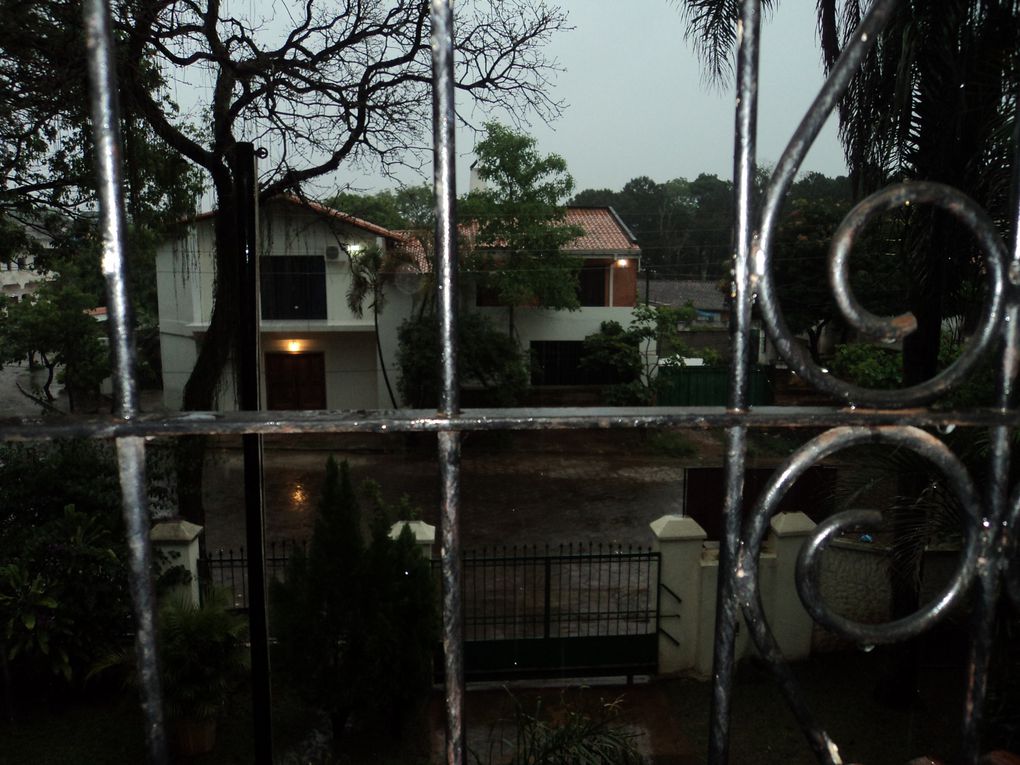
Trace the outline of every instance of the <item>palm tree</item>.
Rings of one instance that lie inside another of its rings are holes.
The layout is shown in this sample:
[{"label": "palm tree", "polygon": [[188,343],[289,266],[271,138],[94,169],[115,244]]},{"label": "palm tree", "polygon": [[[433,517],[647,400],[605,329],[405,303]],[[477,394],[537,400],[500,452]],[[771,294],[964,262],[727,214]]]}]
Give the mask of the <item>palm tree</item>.
[{"label": "palm tree", "polygon": [[[1020,0],[944,0],[940,2],[900,2],[839,104],[840,135],[857,198],[873,191],[893,179],[937,181],[951,185],[975,199],[998,221],[1007,221],[1011,144],[1020,76]],[[943,212],[915,210],[906,222],[901,253],[914,275],[907,305],[917,318],[918,328],[904,343],[904,381],[908,386],[929,378],[936,372],[942,317],[967,313],[980,275],[980,260],[968,235]],[[716,84],[730,77],[739,0],[673,0],[688,24],[687,36],[704,60],[705,73]],[[868,0],[817,0],[816,10],[824,69],[828,75],[872,2]],[[761,0],[766,12],[778,6],[778,0]]]}]

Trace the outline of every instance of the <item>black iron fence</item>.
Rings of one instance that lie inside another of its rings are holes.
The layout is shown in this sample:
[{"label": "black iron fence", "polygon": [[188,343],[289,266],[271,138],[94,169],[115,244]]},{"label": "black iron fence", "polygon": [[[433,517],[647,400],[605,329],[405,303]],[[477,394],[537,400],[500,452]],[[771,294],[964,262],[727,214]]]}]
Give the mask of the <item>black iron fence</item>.
[{"label": "black iron fence", "polygon": [[[648,549],[589,544],[536,547],[505,546],[466,552],[462,560],[462,597],[464,628],[464,673],[470,679],[531,676],[564,676],[651,673],[657,668],[659,553]],[[437,574],[441,560],[432,561]]]},{"label": "black iron fence", "polygon": [[[229,601],[235,609],[246,611],[249,604],[248,569],[249,561],[245,549],[243,545],[235,550],[219,548],[214,551],[209,551],[199,560],[199,572],[203,587],[211,587],[225,592]],[[285,579],[287,562],[296,548],[306,552],[307,542],[294,540],[270,541],[266,546],[265,564],[268,581]]]},{"label": "black iron fence", "polygon": [[[657,597],[660,553],[630,545],[623,547],[591,542],[553,546],[516,546],[486,547],[463,554],[462,563],[465,640],[476,642],[485,641],[655,635],[658,628]],[[203,585],[223,590],[235,609],[246,610],[249,602],[248,573],[249,559],[244,547],[210,550],[198,563]],[[268,580],[285,579],[288,559],[296,549],[307,551],[306,541],[284,540],[267,542],[265,561]],[[441,559],[431,561],[438,581]]]},{"label": "black iron fence", "polygon": [[[539,547],[501,546],[466,552],[462,560],[464,624],[466,641],[602,636],[656,633],[659,553],[631,546],[622,547],[589,543]],[[437,570],[440,562],[435,559],[433,565]]]}]

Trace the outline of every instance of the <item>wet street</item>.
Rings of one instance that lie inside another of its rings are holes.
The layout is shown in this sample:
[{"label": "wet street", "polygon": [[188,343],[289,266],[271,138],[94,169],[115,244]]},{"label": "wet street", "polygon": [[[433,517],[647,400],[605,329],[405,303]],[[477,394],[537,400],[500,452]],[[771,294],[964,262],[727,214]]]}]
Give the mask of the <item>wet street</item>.
[{"label": "wet street", "polygon": [[[647,524],[665,513],[680,512],[683,499],[683,462],[648,450],[614,446],[610,433],[591,434],[592,448],[585,448],[584,434],[576,434],[576,444],[527,448],[526,435],[518,434],[512,447],[487,449],[465,444],[462,467],[463,546],[468,549],[491,545],[630,544],[646,546],[653,540]],[[265,489],[268,542],[309,538],[328,456],[348,461],[355,486],[367,480],[377,481],[386,500],[392,502],[406,495],[425,521],[438,526],[439,487],[437,462],[429,448],[381,450],[286,449],[268,445],[265,457]],[[237,448],[211,449],[206,468],[205,493],[208,549],[235,548],[245,544],[241,454]]]}]

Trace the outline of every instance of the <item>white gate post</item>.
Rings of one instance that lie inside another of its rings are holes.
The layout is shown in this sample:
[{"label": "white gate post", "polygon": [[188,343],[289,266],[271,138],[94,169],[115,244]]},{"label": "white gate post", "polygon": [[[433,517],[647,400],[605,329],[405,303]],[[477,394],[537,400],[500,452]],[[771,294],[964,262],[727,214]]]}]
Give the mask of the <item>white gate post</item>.
[{"label": "white gate post", "polygon": [[666,673],[692,669],[695,665],[699,627],[701,580],[701,563],[703,543],[707,536],[706,532],[693,518],[677,515],[665,515],[649,524],[656,538],[652,548],[660,552],[660,579],[662,586],[658,594],[658,603],[660,618],[659,651],[659,670]]},{"label": "white gate post", "polygon": [[157,561],[160,573],[175,566],[182,566],[190,575],[190,584],[186,586],[192,602],[198,605],[200,588],[198,564],[199,558],[199,537],[203,530],[202,526],[178,518],[158,522],[153,525],[150,532],[150,538],[155,552],[163,552],[167,556]]},{"label": "white gate post", "polygon": [[414,521],[399,521],[391,525],[389,535],[391,539],[396,540],[402,532],[405,526],[409,527],[423,558],[427,561],[432,561],[432,550],[436,536],[436,527],[419,520]]},{"label": "white gate post", "polygon": [[796,561],[802,546],[815,527],[815,523],[803,512],[777,513],[770,521],[773,549],[775,553],[776,567],[774,605],[770,619],[770,626],[780,648],[787,660],[807,659],[811,652],[813,621],[803,606],[796,590],[795,575]]}]

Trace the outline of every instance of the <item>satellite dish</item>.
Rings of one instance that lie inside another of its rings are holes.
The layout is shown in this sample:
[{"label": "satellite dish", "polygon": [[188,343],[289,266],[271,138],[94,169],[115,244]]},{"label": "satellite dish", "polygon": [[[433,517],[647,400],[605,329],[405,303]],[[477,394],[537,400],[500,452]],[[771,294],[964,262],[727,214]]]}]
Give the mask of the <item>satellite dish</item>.
[{"label": "satellite dish", "polygon": [[418,292],[422,285],[422,275],[419,269],[412,265],[407,263],[398,265],[394,278],[395,285],[400,292],[406,295],[412,295]]}]

